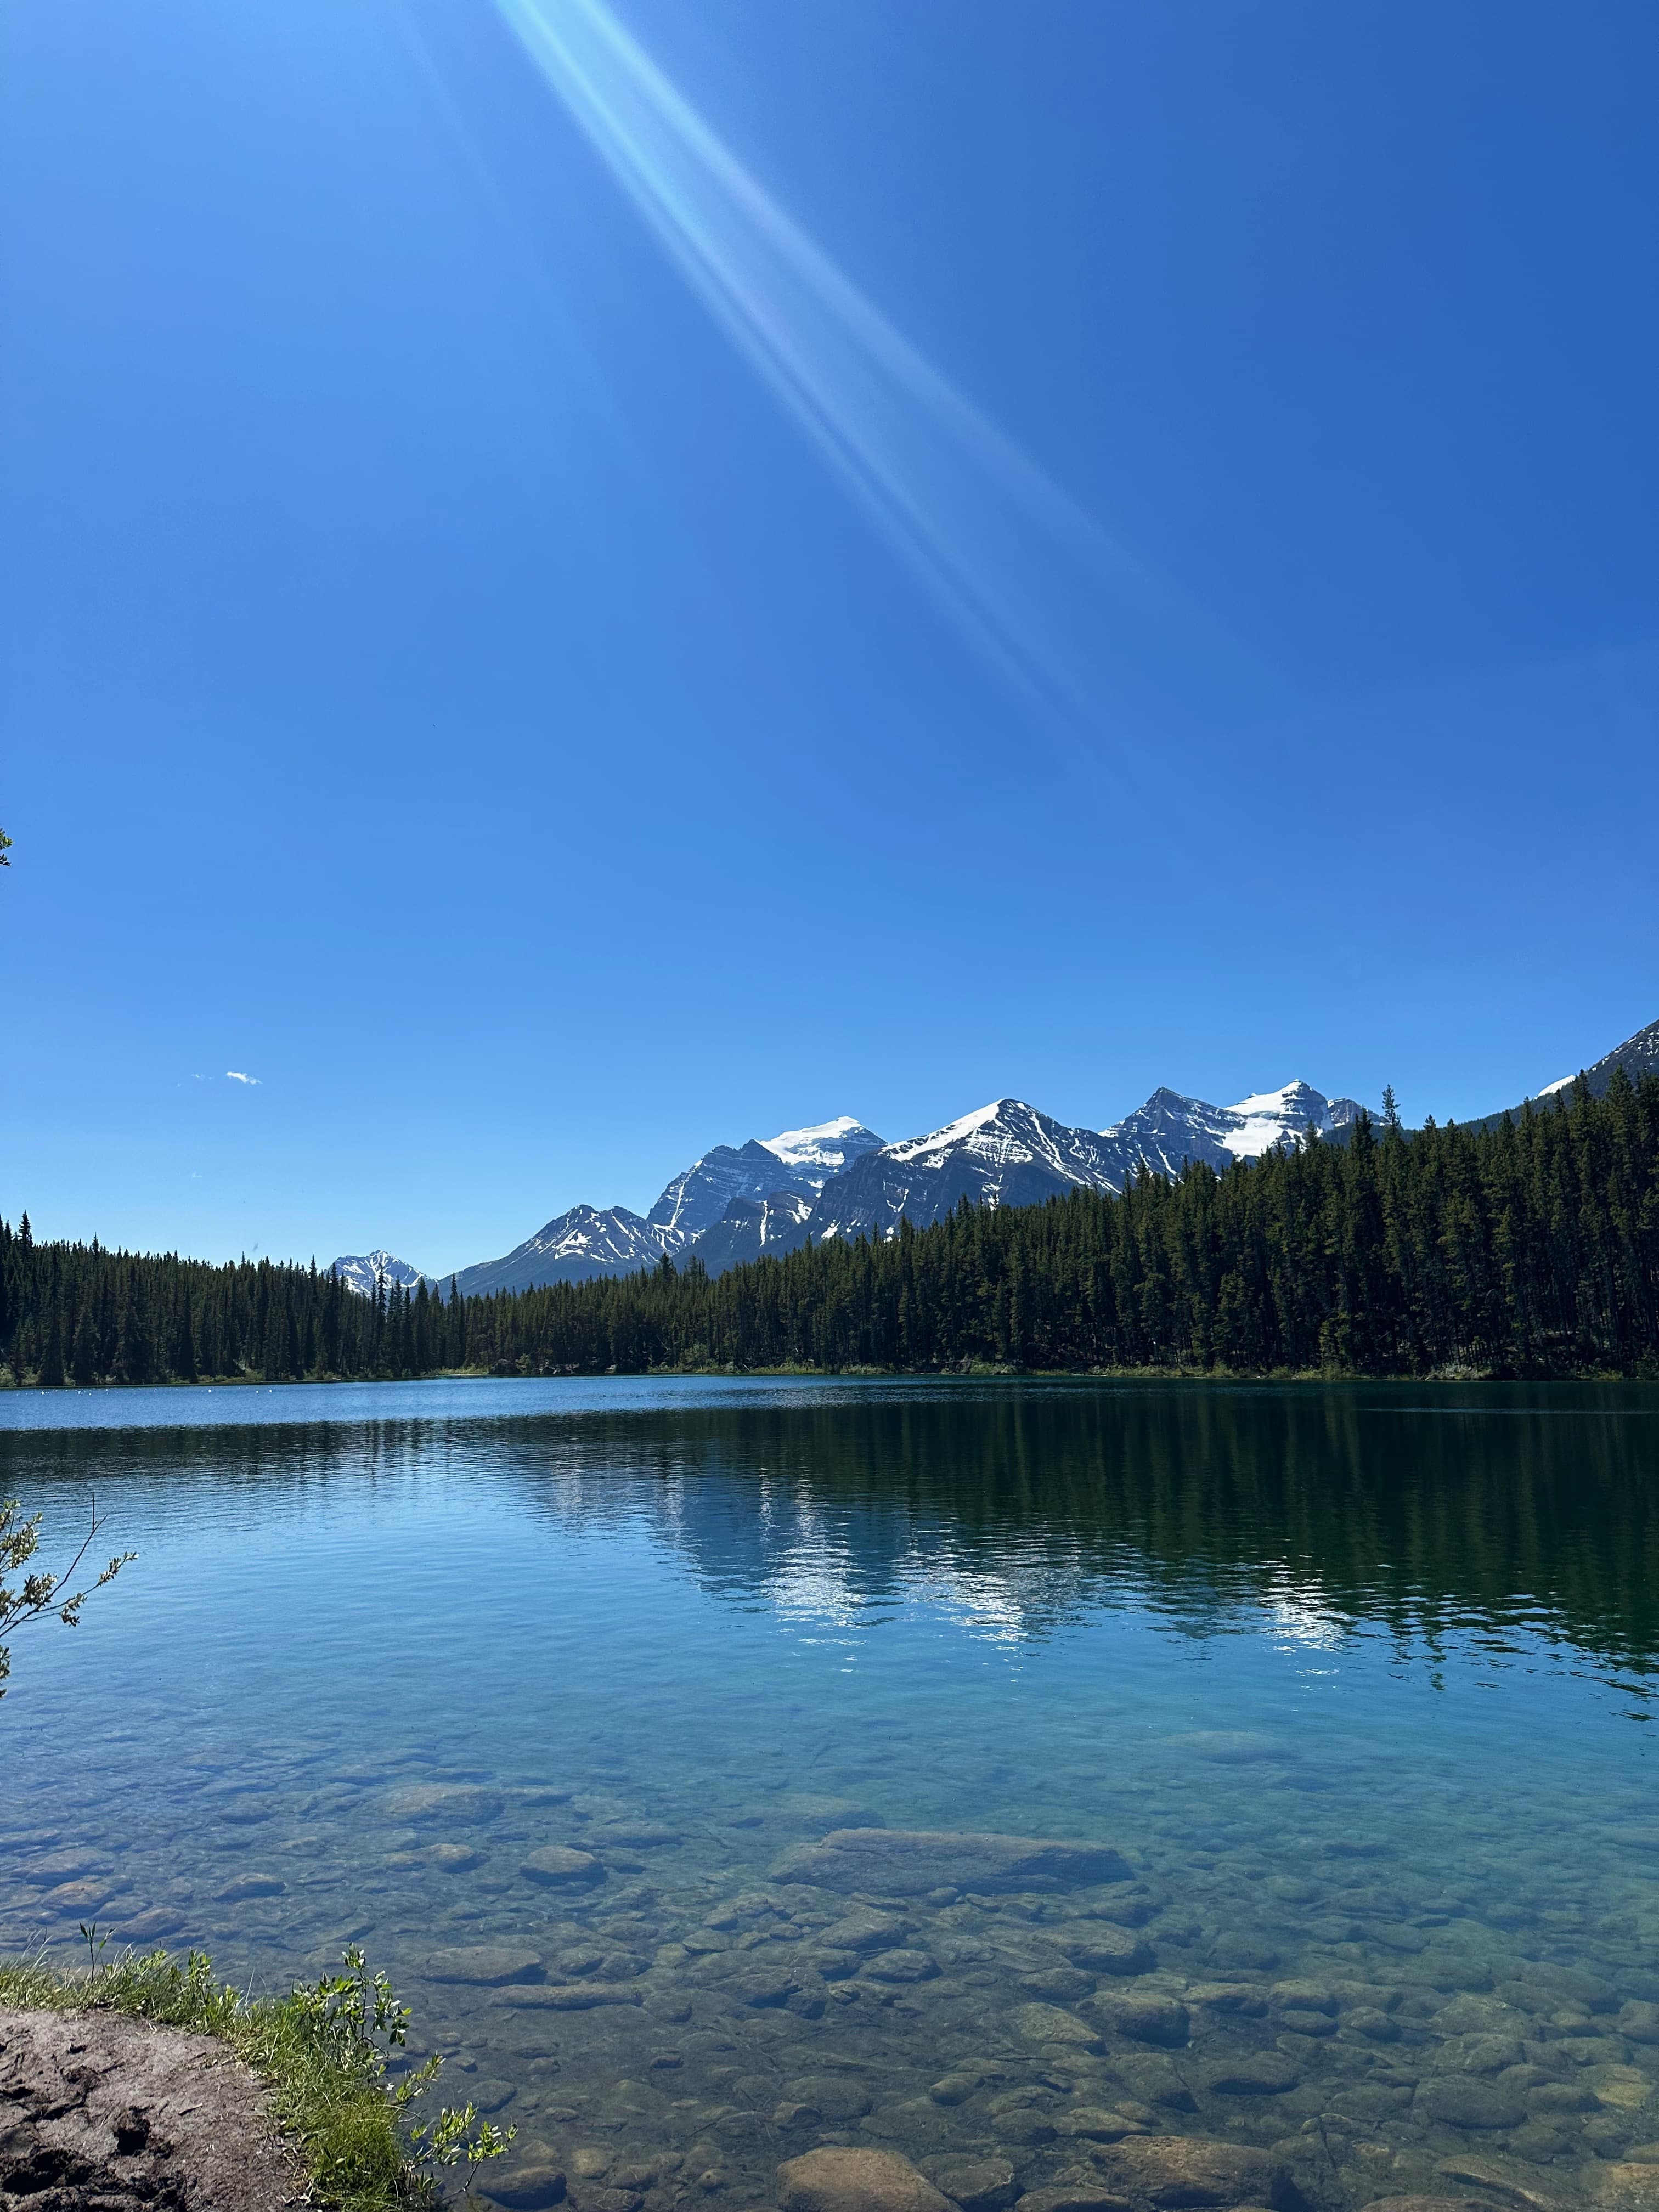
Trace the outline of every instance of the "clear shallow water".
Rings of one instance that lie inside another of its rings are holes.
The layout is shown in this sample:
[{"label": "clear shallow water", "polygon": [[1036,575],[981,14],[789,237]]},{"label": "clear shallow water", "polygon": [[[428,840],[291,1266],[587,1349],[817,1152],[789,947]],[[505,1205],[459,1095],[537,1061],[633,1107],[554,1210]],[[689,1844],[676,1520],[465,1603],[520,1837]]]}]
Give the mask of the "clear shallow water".
[{"label": "clear shallow water", "polygon": [[[58,1550],[96,1492],[110,1542],[142,1556],[76,1631],[19,1635],[0,1723],[0,1947],[71,1938],[81,1918],[210,1950],[225,1972],[278,1987],[359,1939],[414,2005],[421,2038],[451,2054],[447,2100],[472,2095],[520,2129],[506,2185],[556,2164],[580,2212],[773,2200],[777,2162],[826,2139],[899,2148],[975,2200],[991,2183],[938,2160],[1002,2157],[1024,2190],[1127,2195],[1125,2129],[1271,2146],[1310,2203],[1337,2208],[1401,2194],[1659,2206],[1659,1792],[1651,1720],[1659,1642],[1659,1390],[1228,1390],[1019,1383],[861,1385],[611,1381],[5,1396],[0,1400],[0,1491],[44,1508]],[[998,1862],[954,1838],[981,1831],[1113,1845],[1127,1864]],[[922,1860],[813,1850],[837,1828],[942,1831]],[[599,1868],[569,1871],[546,1847],[586,1851]]]}]

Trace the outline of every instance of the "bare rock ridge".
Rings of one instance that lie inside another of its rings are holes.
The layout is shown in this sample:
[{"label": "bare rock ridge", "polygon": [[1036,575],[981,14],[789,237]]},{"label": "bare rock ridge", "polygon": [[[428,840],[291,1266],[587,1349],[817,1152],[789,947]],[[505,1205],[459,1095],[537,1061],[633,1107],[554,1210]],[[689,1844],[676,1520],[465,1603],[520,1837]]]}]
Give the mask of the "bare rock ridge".
[{"label": "bare rock ridge", "polygon": [[265,2118],[265,2094],[251,2071],[215,2039],[115,2014],[0,2012],[0,2204],[37,2205],[54,2212],[122,2212],[122,2207],[161,2208],[161,2212],[273,2212],[296,2201],[298,2179],[294,2157]]}]

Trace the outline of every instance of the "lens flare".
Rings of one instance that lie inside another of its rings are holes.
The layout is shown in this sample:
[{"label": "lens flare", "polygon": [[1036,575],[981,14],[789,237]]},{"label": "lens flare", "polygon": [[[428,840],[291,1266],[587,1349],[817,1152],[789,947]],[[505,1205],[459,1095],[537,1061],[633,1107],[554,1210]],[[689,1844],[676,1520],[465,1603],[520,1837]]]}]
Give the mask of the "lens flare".
[{"label": "lens flare", "polygon": [[690,283],[819,448],[861,506],[927,580],[974,641],[1091,750],[1112,735],[1146,740],[1148,710],[1263,704],[1261,677],[1164,580],[1098,526],[939,374],[759,185],[599,0],[495,0],[499,11]]}]

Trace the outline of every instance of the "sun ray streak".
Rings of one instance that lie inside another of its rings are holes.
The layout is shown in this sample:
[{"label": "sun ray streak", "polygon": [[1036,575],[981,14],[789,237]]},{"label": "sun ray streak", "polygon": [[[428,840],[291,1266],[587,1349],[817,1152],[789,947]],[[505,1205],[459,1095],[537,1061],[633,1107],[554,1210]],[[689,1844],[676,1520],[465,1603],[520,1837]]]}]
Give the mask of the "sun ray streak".
[{"label": "sun ray streak", "polygon": [[1161,577],[1091,520],[924,358],[752,177],[599,0],[495,0],[501,13],[689,283],[809,434],[865,510],[923,575],[974,641],[1091,752],[1110,739],[1145,742],[1161,707],[1263,705],[1264,678]]}]

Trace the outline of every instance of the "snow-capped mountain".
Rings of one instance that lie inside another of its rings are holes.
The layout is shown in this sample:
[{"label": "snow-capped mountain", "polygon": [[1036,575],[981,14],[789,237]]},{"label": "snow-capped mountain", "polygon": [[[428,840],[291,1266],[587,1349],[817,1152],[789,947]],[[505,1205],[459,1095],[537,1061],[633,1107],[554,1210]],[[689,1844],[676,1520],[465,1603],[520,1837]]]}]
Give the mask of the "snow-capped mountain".
[{"label": "snow-capped mountain", "polygon": [[1004,1097],[924,1135],[887,1145],[852,1116],[708,1152],[671,1182],[645,1218],[624,1207],[577,1206],[556,1218],[503,1258],[465,1269],[458,1278],[462,1292],[479,1294],[630,1272],[658,1263],[665,1252],[678,1263],[693,1253],[712,1274],[768,1251],[781,1255],[807,1240],[895,1231],[901,1215],[920,1228],[945,1216],[965,1197],[975,1205],[1020,1206],[1083,1187],[1116,1193],[1139,1171],[1177,1175],[1185,1161],[1201,1161],[1218,1170],[1308,1132],[1340,1135],[1362,1110],[1352,1099],[1328,1099],[1303,1082],[1294,1082],[1222,1108],[1161,1089],[1133,1114],[1103,1131],[1065,1126],[1023,1101]]},{"label": "snow-capped mountain", "polygon": [[626,1274],[658,1262],[665,1251],[677,1255],[687,1241],[679,1231],[656,1229],[645,1218],[621,1206],[601,1211],[581,1203],[551,1220],[504,1257],[460,1270],[456,1281],[461,1295],[485,1295],[609,1274]]},{"label": "snow-capped mountain", "polygon": [[852,1117],[845,1116],[810,1127],[785,1133],[769,1139],[750,1139],[741,1147],[716,1146],[671,1181],[650,1211],[652,1227],[676,1233],[683,1241],[696,1238],[720,1219],[734,1199],[763,1201],[781,1190],[815,1199],[828,1179],[860,1155],[880,1148],[883,1140]]},{"label": "snow-capped mountain", "polygon": [[892,1233],[902,1214],[918,1228],[944,1217],[966,1196],[973,1204],[1013,1205],[1033,1204],[1070,1188],[1116,1188],[1121,1180],[1113,1155],[1099,1133],[1060,1124],[1025,1103],[1005,1097],[933,1132],[866,1154],[827,1183],[805,1226],[814,1240],[869,1232]]},{"label": "snow-capped mountain", "polygon": [[1351,1098],[1328,1099],[1299,1079],[1273,1091],[1253,1095],[1230,1107],[1218,1107],[1160,1088],[1135,1112],[1102,1133],[1103,1141],[1115,1151],[1120,1179],[1143,1168],[1175,1176],[1187,1160],[1201,1160],[1219,1170],[1237,1158],[1256,1158],[1291,1138],[1300,1138],[1310,1128],[1329,1136],[1350,1127],[1363,1109]]},{"label": "snow-capped mountain", "polygon": [[334,1260],[331,1266],[347,1288],[363,1297],[374,1297],[379,1277],[383,1274],[389,1286],[394,1285],[413,1291],[423,1279],[431,1284],[434,1279],[381,1248],[365,1255],[343,1255]]},{"label": "snow-capped mountain", "polygon": [[943,1218],[965,1196],[975,1205],[1031,1205],[1079,1186],[1116,1193],[1139,1171],[1175,1176],[1187,1161],[1201,1161],[1219,1170],[1238,1158],[1255,1158],[1312,1129],[1328,1135],[1347,1127],[1362,1109],[1351,1099],[1330,1100],[1299,1080],[1223,1109],[1162,1089],[1126,1120],[1100,1132],[1062,1125],[1024,1102],[1004,1098],[923,1137],[872,1152],[827,1184],[803,1232],[815,1238],[894,1231],[901,1213],[918,1228]]},{"label": "snow-capped mountain", "polygon": [[780,1229],[793,1221],[794,1200],[803,1217],[830,1178],[860,1154],[880,1147],[882,1139],[852,1116],[842,1117],[736,1147],[717,1146],[672,1180],[645,1218],[621,1206],[600,1211],[582,1204],[556,1218],[502,1258],[461,1270],[458,1283],[462,1294],[480,1295],[603,1274],[624,1274],[658,1262],[665,1252],[675,1259],[719,1224],[734,1202],[758,1207],[762,1225],[753,1249],[765,1239],[766,1223],[775,1218]]}]

